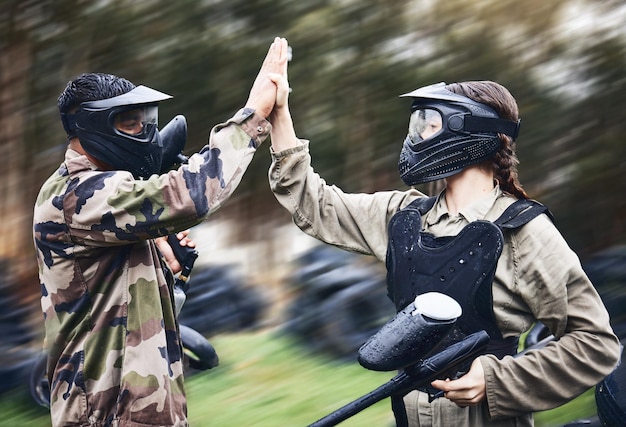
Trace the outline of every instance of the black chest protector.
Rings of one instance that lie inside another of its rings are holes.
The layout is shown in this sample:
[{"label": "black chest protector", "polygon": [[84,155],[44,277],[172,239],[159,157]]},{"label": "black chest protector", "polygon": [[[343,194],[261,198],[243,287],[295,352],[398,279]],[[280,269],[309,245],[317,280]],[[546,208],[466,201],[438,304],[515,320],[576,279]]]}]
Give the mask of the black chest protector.
[{"label": "black chest protector", "polygon": [[421,225],[421,216],[431,209],[436,199],[432,197],[417,199],[392,217],[388,227],[389,243],[387,253],[387,283],[389,296],[399,311],[412,302],[417,295],[433,291],[444,293],[452,297],[461,305],[463,312],[456,324],[456,335],[451,341],[484,329],[492,340],[486,352],[500,357],[517,352],[518,337],[503,338],[497,326],[493,312],[492,286],[497,264],[504,244],[503,230],[512,230],[522,226],[542,213],[551,214],[546,207],[533,200],[522,199],[515,202],[494,222],[479,220],[466,225],[457,236],[436,237],[423,231]]}]

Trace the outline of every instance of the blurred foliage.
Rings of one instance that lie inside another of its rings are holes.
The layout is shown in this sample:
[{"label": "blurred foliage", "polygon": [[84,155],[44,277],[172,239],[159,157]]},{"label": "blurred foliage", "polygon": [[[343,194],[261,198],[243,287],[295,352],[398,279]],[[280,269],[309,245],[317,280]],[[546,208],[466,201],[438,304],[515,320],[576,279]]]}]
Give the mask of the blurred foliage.
[{"label": "blurred foliage", "polygon": [[[4,0],[0,18],[0,47],[3,59],[2,75],[3,125],[11,121],[13,132],[3,131],[2,145],[16,166],[2,172],[20,176],[4,182],[3,194],[10,194],[17,185],[23,197],[2,199],[14,208],[6,211],[21,218],[17,242],[30,233],[29,215],[38,186],[63,158],[64,138],[55,109],[56,98],[68,80],[85,71],[110,72],[174,95],[174,99],[161,105],[161,124],[177,114],[185,114],[190,127],[187,151],[198,150],[206,141],[211,127],[227,118],[245,103],[248,91],[271,39],[278,34],[287,37],[295,52],[290,68],[291,104],[298,135],[311,140],[315,167],[330,183],[337,183],[348,191],[371,191],[403,187],[395,167],[407,120],[407,102],[396,96],[430,82],[490,79],[503,83],[518,98],[523,124],[518,146],[521,179],[531,194],[550,206],[564,235],[582,255],[625,240],[626,203],[620,195],[625,191],[624,122],[626,46],[620,18],[626,14],[622,2],[490,0],[431,2],[401,0],[269,1],[228,0],[160,2],[148,0],[52,1]],[[267,208],[255,210],[258,225],[275,214],[277,208],[265,183],[269,154],[262,148],[243,181],[239,200],[245,212],[260,203]]]},{"label": "blurred foliage", "polygon": [[[287,37],[294,51],[289,73],[293,91],[290,102],[298,135],[310,140],[315,167],[326,180],[348,191],[374,191],[404,187],[397,173],[397,158],[406,132],[408,101],[397,96],[432,82],[483,79],[495,80],[507,86],[518,100],[523,124],[518,144],[520,178],[530,194],[550,207],[565,238],[583,258],[594,252],[626,241],[626,145],[622,139],[626,132],[626,32],[623,27],[626,5],[619,1],[564,0],[546,1],[483,0],[438,2],[411,0],[255,0],[183,0],[172,2],[149,0],[3,0],[0,12],[0,154],[4,165],[0,172],[0,258],[6,258],[30,286],[20,288],[21,293],[38,294],[35,260],[31,236],[32,208],[39,186],[62,161],[66,143],[56,108],[56,98],[68,81],[83,72],[110,72],[174,95],[173,99],[161,105],[161,125],[180,113],[187,117],[189,128],[188,152],[199,150],[206,142],[210,129],[242,107],[271,39],[278,35]],[[256,156],[234,197],[222,211],[243,225],[237,236],[243,241],[272,239],[275,228],[291,221],[269,192],[266,175],[270,159],[267,143]]]},{"label": "blurred foliage", "polygon": [[[151,0],[2,0],[0,11],[0,171],[0,255],[24,278],[15,289],[36,299],[39,294],[31,235],[33,203],[40,185],[61,162],[66,145],[55,102],[67,82],[83,72],[109,72],[174,95],[160,107],[161,126],[178,114],[186,115],[189,126],[188,152],[199,150],[206,142],[211,128],[241,108],[273,36],[286,36],[294,50],[288,73],[293,90],[290,103],[298,136],[310,139],[314,166],[326,180],[352,192],[405,188],[397,174],[397,160],[408,121],[408,101],[398,99],[398,95],[437,81],[495,80],[507,86],[519,102],[523,128],[518,142],[520,178],[531,195],[550,207],[565,238],[583,258],[600,249],[626,242],[626,116],[626,5],[620,0],[524,0],[450,0],[443,2],[416,0],[184,0],[169,2]],[[220,211],[241,220],[240,239],[271,240],[275,228],[289,222],[288,214],[277,205],[267,186],[268,143],[253,161],[233,199]]]}]

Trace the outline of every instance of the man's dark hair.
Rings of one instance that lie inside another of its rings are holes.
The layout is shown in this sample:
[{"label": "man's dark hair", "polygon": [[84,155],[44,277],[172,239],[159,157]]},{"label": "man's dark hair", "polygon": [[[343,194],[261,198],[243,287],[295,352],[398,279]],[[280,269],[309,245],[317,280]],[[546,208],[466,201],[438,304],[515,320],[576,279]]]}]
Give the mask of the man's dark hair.
[{"label": "man's dark hair", "polygon": [[68,82],[64,90],[59,97],[57,103],[60,113],[70,113],[79,106],[83,102],[100,100],[114,97],[128,92],[135,88],[135,85],[126,79],[111,74],[97,73],[85,73],[75,79]]}]

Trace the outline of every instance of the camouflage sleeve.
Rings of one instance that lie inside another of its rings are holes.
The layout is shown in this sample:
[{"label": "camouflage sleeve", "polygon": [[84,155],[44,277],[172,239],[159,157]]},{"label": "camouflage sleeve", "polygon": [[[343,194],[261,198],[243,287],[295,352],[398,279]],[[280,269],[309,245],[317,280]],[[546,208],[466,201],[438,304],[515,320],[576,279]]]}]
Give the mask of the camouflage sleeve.
[{"label": "camouflage sleeve", "polygon": [[70,193],[73,197],[65,197],[64,207],[66,220],[73,241],[104,245],[117,244],[152,238],[183,230],[196,225],[221,206],[237,188],[257,148],[268,137],[271,125],[251,109],[242,109],[225,123],[215,126],[211,131],[208,144],[190,158],[188,164],[162,175],[154,175],[144,180],[135,180],[130,173],[123,171],[101,172],[93,171],[80,177]]}]

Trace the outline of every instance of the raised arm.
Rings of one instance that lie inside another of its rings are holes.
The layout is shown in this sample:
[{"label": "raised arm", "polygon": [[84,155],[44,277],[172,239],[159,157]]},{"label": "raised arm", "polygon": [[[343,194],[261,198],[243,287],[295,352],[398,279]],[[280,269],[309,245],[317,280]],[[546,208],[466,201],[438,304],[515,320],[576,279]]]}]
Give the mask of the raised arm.
[{"label": "raised arm", "polygon": [[292,148],[301,144],[300,140],[296,136],[288,104],[289,86],[287,75],[287,62],[281,71],[282,72],[270,74],[269,77],[277,88],[276,102],[274,108],[269,116],[269,120],[272,125],[271,136],[272,148],[274,152],[280,152],[287,149]]},{"label": "raised arm", "polygon": [[[277,99],[276,80],[277,76],[286,76],[288,55],[288,48],[287,39],[276,37],[270,47],[267,55],[255,80],[252,87],[246,104],[246,108],[251,108],[257,111],[257,113],[265,118],[269,117],[270,114],[274,108]],[[269,77],[274,75],[274,78]]]}]

